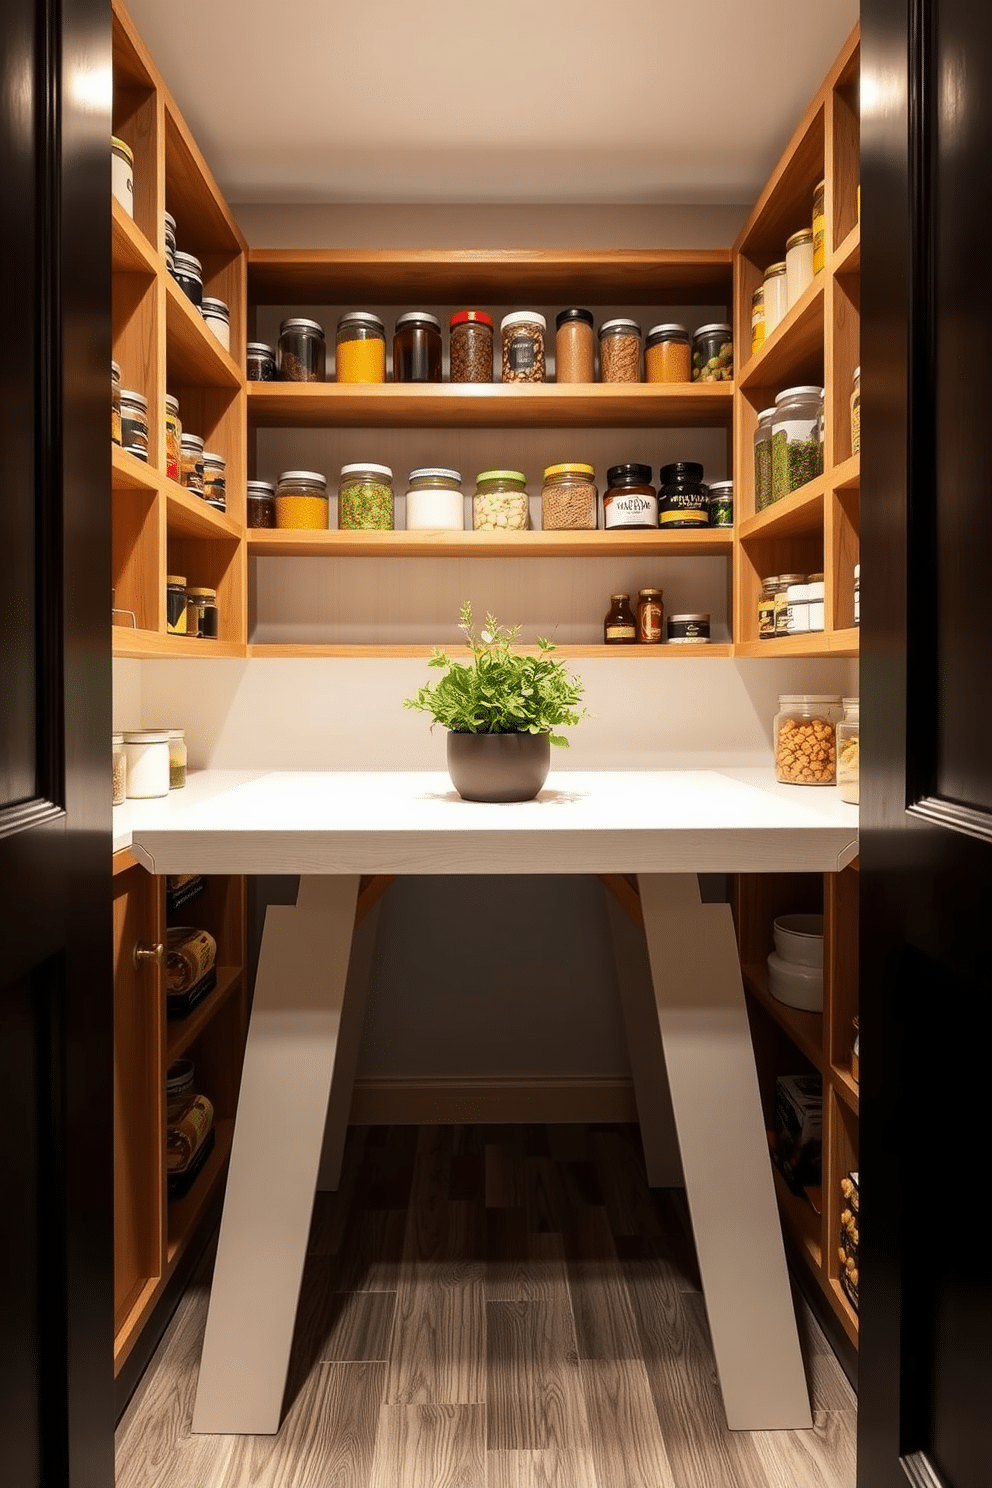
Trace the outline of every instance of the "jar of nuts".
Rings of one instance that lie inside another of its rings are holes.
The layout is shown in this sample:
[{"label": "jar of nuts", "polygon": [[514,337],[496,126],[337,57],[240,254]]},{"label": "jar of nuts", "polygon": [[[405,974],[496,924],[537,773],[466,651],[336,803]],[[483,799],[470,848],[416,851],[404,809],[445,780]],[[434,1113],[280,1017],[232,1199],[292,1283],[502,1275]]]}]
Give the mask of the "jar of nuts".
[{"label": "jar of nuts", "polygon": [[545,381],[545,346],[546,318],[535,311],[523,310],[509,313],[501,320],[501,342],[502,346],[501,375],[503,382],[539,383]]},{"label": "jar of nuts", "polygon": [[491,383],[493,379],[493,343],[494,321],[491,315],[481,310],[461,310],[451,315],[449,324],[450,332],[450,382],[455,383]]},{"label": "jar of nuts", "polygon": [[600,374],[602,383],[631,383],[640,381],[641,330],[635,321],[624,318],[616,318],[604,322],[599,328]]},{"label": "jar of nuts", "polygon": [[524,473],[505,469],[479,472],[476,479],[476,488],[473,499],[473,529],[478,530],[500,531],[525,530],[529,525],[529,510]]},{"label": "jar of nuts", "polygon": [[566,464],[548,466],[544,472],[542,496],[542,525],[545,530],[595,530],[597,526],[597,490],[594,481],[594,467],[587,464]]},{"label": "jar of nuts", "polygon": [[782,783],[817,786],[836,784],[836,724],[841,714],[841,699],[839,695],[782,695],[779,699],[779,710],[773,725],[776,779]]}]

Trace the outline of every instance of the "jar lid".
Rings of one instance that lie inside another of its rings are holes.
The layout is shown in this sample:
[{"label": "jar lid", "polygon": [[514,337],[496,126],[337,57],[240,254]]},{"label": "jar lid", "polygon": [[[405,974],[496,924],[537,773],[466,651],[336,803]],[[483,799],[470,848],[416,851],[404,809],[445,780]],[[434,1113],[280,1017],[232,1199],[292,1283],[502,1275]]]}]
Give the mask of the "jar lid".
[{"label": "jar lid", "polygon": [[218,453],[204,451],[203,458],[205,466],[207,464],[218,466],[222,469],[226,468],[226,458],[222,455]]},{"label": "jar lid", "polygon": [[500,324],[502,330],[518,325],[529,324],[538,324],[542,329],[546,329],[546,318],[536,311],[523,310],[512,312],[503,317]]},{"label": "jar lid", "polygon": [[583,323],[591,327],[595,324],[592,312],[582,307],[570,307],[559,312],[556,316],[556,328],[560,328],[566,323],[575,321]]},{"label": "jar lid", "polygon": [[648,332],[649,342],[652,338],[675,335],[689,339],[688,329],[684,325],[677,323],[661,323],[652,327]]},{"label": "jar lid", "polygon": [[228,305],[219,298],[207,297],[202,298],[201,312],[204,316],[211,314],[229,319],[230,315],[230,311]]},{"label": "jar lid", "polygon": [[111,141],[112,149],[115,149],[125,156],[129,163],[133,165],[134,157],[132,149],[121,139],[111,135]]},{"label": "jar lid", "polygon": [[338,330],[347,325],[364,325],[378,330],[384,334],[385,326],[381,318],[371,312],[359,311],[352,311],[343,313],[339,318],[337,324]]},{"label": "jar lid", "polygon": [[274,348],[268,344],[254,341],[248,341],[246,348],[249,355],[253,353],[263,353],[274,357]]},{"label": "jar lid", "polygon": [[184,739],[184,729],[177,728],[166,730],[170,739]]},{"label": "jar lid", "polygon": [[807,578],[808,583],[819,583],[825,581],[825,575],[822,571],[818,573],[810,573]]},{"label": "jar lid", "polygon": [[148,400],[146,396],[136,391],[122,388],[120,394],[121,400],[138,404],[141,407],[147,409],[148,404]]},{"label": "jar lid", "polygon": [[121,368],[119,363],[115,360],[111,360],[111,364],[112,374],[116,375],[116,376],[119,381],[121,374]]},{"label": "jar lid", "polygon": [[280,484],[285,481],[300,481],[319,484],[326,487],[326,477],[321,473],[305,470],[288,470],[280,473],[278,480]]},{"label": "jar lid", "polygon": [[602,338],[605,334],[622,333],[641,335],[641,328],[633,319],[620,317],[609,319],[601,324],[599,330],[599,337]]},{"label": "jar lid", "polygon": [[187,589],[188,594],[190,598],[216,598],[217,589],[202,587],[195,587]]},{"label": "jar lid", "polygon": [[458,324],[463,324],[471,322],[480,323],[493,328],[494,322],[492,315],[487,312],[479,310],[464,310],[451,314],[449,325],[453,327]]},{"label": "jar lid", "polygon": [[418,479],[446,479],[460,483],[462,479],[461,473],[457,470],[439,467],[420,467],[409,472],[408,480],[412,481]]},{"label": "jar lid", "polygon": [[204,446],[204,439],[198,435],[184,432],[181,436],[181,448],[188,448],[197,453],[202,453]]},{"label": "jar lid", "polygon": [[786,273],[786,265],[784,261],[780,261],[770,265],[765,272],[765,278],[776,276]]},{"label": "jar lid", "polygon": [[280,335],[291,330],[304,330],[313,331],[324,337],[324,331],[322,325],[314,320],[302,317],[291,317],[280,322]]},{"label": "jar lid", "polygon": [[726,493],[733,494],[733,490],[734,484],[732,480],[724,480],[726,481],[711,482],[709,486],[711,500],[717,497],[717,493],[723,495]]},{"label": "jar lid", "polygon": [[825,179],[818,182],[814,189],[814,196],[825,189]]},{"label": "jar lid", "polygon": [[440,331],[441,325],[440,320],[429,312],[417,310],[406,312],[398,317],[395,323],[396,330],[405,325],[427,325]]},{"label": "jar lid", "polygon": [[179,399],[173,395],[165,394],[165,406],[167,411],[170,411],[178,415],[179,409]]},{"label": "jar lid", "polygon": [[763,587],[778,586],[779,584],[779,576],[770,576],[763,579],[762,582]]},{"label": "jar lid", "polygon": [[710,612],[700,612],[696,613],[670,614],[668,618],[670,623],[689,622],[704,622],[709,623],[710,619]]},{"label": "jar lid", "polygon": [[358,462],[342,465],[340,473],[342,478],[350,475],[363,474],[380,475],[390,480],[392,479],[392,469],[384,465],[367,462]]},{"label": "jar lid", "polygon": [[246,484],[246,489],[248,498],[262,499],[274,497],[275,492],[275,487],[273,483],[259,480],[249,480]]},{"label": "jar lid", "polygon": [[759,422],[765,419],[773,416],[776,410],[774,406],[773,406],[760,412],[757,417]]},{"label": "jar lid", "polygon": [[776,409],[784,400],[796,397],[822,397],[824,392],[822,387],[814,385],[801,385],[781,391],[775,398]]},{"label": "jar lid", "polygon": [[842,700],[841,695],[779,695],[779,704],[840,704]]},{"label": "jar lid", "polygon": [[168,732],[164,730],[137,730],[135,731],[124,731],[123,738],[124,743],[139,743],[148,744],[168,742]]},{"label": "jar lid", "polygon": [[757,304],[759,300],[763,302],[764,296],[764,285],[762,284],[755,289],[752,294],[752,305]]},{"label": "jar lid", "polygon": [[112,744],[116,745],[123,743],[123,732],[114,732],[112,735]]},{"label": "jar lid", "polygon": [[638,591],[640,597],[661,597],[663,594],[663,590],[659,588],[643,588]]},{"label": "jar lid", "polygon": [[779,576],[779,581],[781,585],[786,585],[801,584],[807,582],[807,575],[803,573],[784,573]]},{"label": "jar lid", "polygon": [[860,562],[854,565],[854,575],[855,579],[860,579],[860,566],[861,568]]},{"label": "jar lid", "polygon": [[731,327],[729,323],[708,323],[708,324],[698,327],[694,333],[697,337],[709,334],[720,333],[724,335],[729,339],[731,334]]},{"label": "jar lid", "polygon": [[787,251],[796,246],[807,243],[812,243],[813,239],[813,235],[812,228],[803,228],[798,231],[789,237],[786,242],[786,247]]},{"label": "jar lid", "polygon": [[634,463],[626,463],[607,468],[607,481],[609,486],[624,484],[650,484],[652,477],[652,466]]},{"label": "jar lid", "polygon": [[596,471],[593,465],[579,463],[562,463],[546,467],[544,471],[544,480],[557,476],[571,474],[580,475],[584,477],[592,477]]},{"label": "jar lid", "polygon": [[186,588],[186,576],[178,575],[167,575],[167,585]]},{"label": "jar lid", "polygon": [[181,264],[184,268],[194,269],[198,278],[202,273],[202,265],[200,260],[195,256],[187,252],[176,250],[174,257],[175,266],[178,272]]},{"label": "jar lid", "polygon": [[476,484],[487,481],[496,480],[513,480],[525,485],[526,478],[522,472],[511,470],[490,470],[477,473]]},{"label": "jar lid", "polygon": [[659,468],[659,479],[662,485],[684,482],[702,482],[704,466],[700,463],[688,461],[671,462]]},{"label": "jar lid", "polygon": [[610,596],[612,600],[629,600],[629,593],[615,593]]},{"label": "jar lid", "polygon": [[861,369],[859,365],[855,367],[853,374],[853,380],[857,380],[860,379],[860,373]]}]

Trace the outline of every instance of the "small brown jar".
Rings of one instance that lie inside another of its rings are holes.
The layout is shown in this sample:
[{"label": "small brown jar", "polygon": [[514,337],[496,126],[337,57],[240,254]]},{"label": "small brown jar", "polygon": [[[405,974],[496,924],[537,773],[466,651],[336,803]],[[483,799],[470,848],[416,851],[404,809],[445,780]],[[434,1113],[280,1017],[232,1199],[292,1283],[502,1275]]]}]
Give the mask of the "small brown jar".
[{"label": "small brown jar", "polygon": [[556,317],[555,378],[558,384],[594,383],[595,350],[594,319],[590,310],[579,307],[573,307],[560,311]]},{"label": "small brown jar", "polygon": [[604,620],[604,644],[612,645],[637,644],[637,627],[634,615],[630,608],[628,593],[612,594],[610,608]]},{"label": "small brown jar", "polygon": [[247,527],[255,529],[274,529],[276,525],[275,508],[275,488],[272,483],[261,481],[247,481]]},{"label": "small brown jar", "polygon": [[442,339],[440,322],[435,316],[423,311],[411,311],[401,315],[395,323],[393,342],[393,381],[407,383],[440,383],[442,379]]},{"label": "small brown jar", "polygon": [[663,590],[655,588],[647,588],[639,590],[637,608],[637,642],[643,644],[657,644],[662,642],[664,631],[664,617]]}]

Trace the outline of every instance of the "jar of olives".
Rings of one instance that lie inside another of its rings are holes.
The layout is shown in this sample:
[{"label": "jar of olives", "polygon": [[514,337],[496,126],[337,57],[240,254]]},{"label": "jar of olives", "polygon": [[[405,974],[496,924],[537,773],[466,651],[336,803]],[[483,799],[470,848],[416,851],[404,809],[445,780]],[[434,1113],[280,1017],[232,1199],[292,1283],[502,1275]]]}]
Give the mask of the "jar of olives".
[{"label": "jar of olives", "polygon": [[477,475],[475,492],[473,498],[473,530],[509,531],[524,530],[529,526],[529,508],[525,477],[522,472],[509,470],[482,471]]},{"label": "jar of olives", "polygon": [[394,530],[394,498],[391,467],[369,462],[346,464],[341,468],[338,497],[338,525],[340,530]]}]

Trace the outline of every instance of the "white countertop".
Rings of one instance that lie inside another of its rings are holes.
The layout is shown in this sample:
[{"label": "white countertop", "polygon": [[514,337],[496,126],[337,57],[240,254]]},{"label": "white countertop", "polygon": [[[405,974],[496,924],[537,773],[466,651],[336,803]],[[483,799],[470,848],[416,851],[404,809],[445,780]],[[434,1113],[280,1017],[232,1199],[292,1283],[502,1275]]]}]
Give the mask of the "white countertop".
[{"label": "white countertop", "polygon": [[469,803],[457,796],[446,773],[191,771],[185,788],[158,799],[130,800],[114,810],[114,849],[127,848],[153,873],[361,873],[366,874],[837,871],[858,852],[858,809],[841,801],[836,788],[782,786],[768,768],[655,771],[553,772],[535,801],[509,804]]}]

